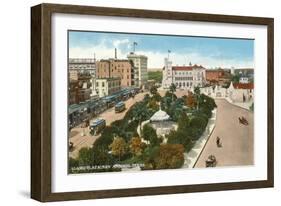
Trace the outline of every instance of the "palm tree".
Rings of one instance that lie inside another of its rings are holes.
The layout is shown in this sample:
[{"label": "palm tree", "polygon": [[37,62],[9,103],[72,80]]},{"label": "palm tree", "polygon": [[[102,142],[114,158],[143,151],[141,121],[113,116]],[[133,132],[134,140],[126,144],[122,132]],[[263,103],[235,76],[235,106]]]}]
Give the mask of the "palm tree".
[{"label": "palm tree", "polygon": [[157,87],[156,86],[152,86],[150,89],[150,93],[153,95],[156,95],[157,93]]},{"label": "palm tree", "polygon": [[145,104],[140,102],[138,103],[136,103],[133,110],[133,116],[136,121],[138,121],[138,123],[140,127],[140,133],[142,133],[141,123],[142,121],[147,119],[148,117],[149,119],[149,113],[147,108]]},{"label": "palm tree", "polygon": [[201,95],[200,93],[200,89],[198,86],[194,88],[194,93],[196,97],[197,111],[199,108],[199,103]]},{"label": "palm tree", "polygon": [[169,89],[172,94],[172,103],[174,100],[174,93],[176,90],[176,85],[173,83],[172,83],[169,88]]}]

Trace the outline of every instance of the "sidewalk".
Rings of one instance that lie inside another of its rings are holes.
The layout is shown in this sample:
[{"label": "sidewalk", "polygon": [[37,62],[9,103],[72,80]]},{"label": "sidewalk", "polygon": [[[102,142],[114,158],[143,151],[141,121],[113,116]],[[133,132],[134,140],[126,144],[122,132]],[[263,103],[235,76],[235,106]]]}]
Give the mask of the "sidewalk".
[{"label": "sidewalk", "polygon": [[236,106],[240,107],[247,110],[250,110],[250,106],[252,105],[253,101],[245,102],[234,102],[228,97],[224,99],[227,99],[225,100],[232,104]]},{"label": "sidewalk", "polygon": [[185,158],[184,164],[182,168],[193,168],[195,165],[199,157],[205,146],[215,127],[217,113],[217,109],[214,109],[212,112],[212,117],[210,118],[206,128],[204,132],[201,137],[197,140],[194,146],[188,153],[184,153],[184,160]]}]

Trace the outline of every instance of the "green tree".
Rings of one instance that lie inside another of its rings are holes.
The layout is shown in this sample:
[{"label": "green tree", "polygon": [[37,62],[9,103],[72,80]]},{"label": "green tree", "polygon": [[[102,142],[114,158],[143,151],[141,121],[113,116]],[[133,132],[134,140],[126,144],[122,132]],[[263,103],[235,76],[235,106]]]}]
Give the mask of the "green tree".
[{"label": "green tree", "polygon": [[201,99],[200,89],[197,85],[194,89],[194,94],[196,98],[196,105],[197,111],[199,109],[200,99],[201,101],[200,97]]},{"label": "green tree", "polygon": [[114,135],[117,131],[115,130],[117,129],[111,126],[106,126],[101,135],[98,139],[94,142],[93,147],[104,148],[102,149],[108,150],[108,146],[110,145],[113,140]]},{"label": "green tree", "polygon": [[72,172],[72,168],[79,167],[79,161],[76,159],[70,157],[68,163],[68,170],[70,174]]},{"label": "green tree", "polygon": [[168,139],[167,143],[172,144],[179,144],[184,146],[186,152],[189,152],[193,145],[193,142],[187,131],[188,130],[182,129],[175,131],[171,131],[168,135],[167,137]]},{"label": "green tree", "polygon": [[146,147],[143,153],[142,157],[144,161],[144,169],[148,169],[153,170],[151,169],[156,169],[156,166],[155,159],[159,152],[159,144],[158,146],[154,146]]},{"label": "green tree", "polygon": [[149,124],[145,124],[143,128],[143,130],[142,137],[146,140],[150,142],[150,145],[155,146],[155,145],[159,145],[161,141],[160,137],[159,139],[158,137],[155,129],[150,126]]},{"label": "green tree", "polygon": [[133,110],[133,115],[135,120],[137,121],[140,128],[140,133],[142,133],[141,122],[149,118],[149,112],[146,106],[143,102],[139,102],[135,104]]},{"label": "green tree", "polygon": [[78,158],[79,166],[92,166],[93,164],[92,159],[93,161],[92,157],[93,159],[92,155],[92,151],[91,148],[89,148],[83,147],[85,148],[81,148],[79,152]]},{"label": "green tree", "polygon": [[154,80],[159,83],[163,82],[162,81],[162,78],[163,74],[162,76],[162,71],[148,71],[148,79],[150,80]]},{"label": "green tree", "polygon": [[182,112],[180,115],[180,116],[177,123],[178,123],[178,130],[186,129],[189,125],[189,119],[186,113],[187,112]]},{"label": "green tree", "polygon": [[117,138],[114,138],[113,142],[109,145],[109,149],[110,148],[113,155],[118,157],[119,161],[120,161],[122,156],[124,156],[127,152],[127,145],[124,139],[120,137],[115,137]]},{"label": "green tree", "polygon": [[93,147],[92,149],[93,165],[108,165],[112,168],[115,162],[115,158],[110,154],[109,155],[108,151],[103,148]]},{"label": "green tree", "polygon": [[240,74],[235,74],[231,76],[231,81],[234,83],[239,83],[239,81],[242,75]]},{"label": "green tree", "polygon": [[157,94],[157,87],[155,85],[150,88],[150,93],[153,95]]},{"label": "green tree", "polygon": [[151,99],[148,104],[148,107],[153,110],[156,111],[159,109],[159,105],[158,105],[156,100],[155,99]]},{"label": "green tree", "polygon": [[149,94],[145,94],[143,99],[143,103],[146,104],[149,102],[150,98]]},{"label": "green tree", "polygon": [[249,108],[251,112],[252,111],[253,113],[254,109],[254,104],[253,102]]},{"label": "green tree", "polygon": [[158,92],[154,95],[153,95],[152,99],[158,102],[160,102],[162,98],[160,94]]},{"label": "green tree", "polygon": [[[176,85],[173,83],[172,83],[169,88],[169,91],[173,94],[175,93],[173,92],[176,92]],[[174,95],[173,95],[172,96],[172,101],[174,101]]]},{"label": "green tree", "polygon": [[193,141],[198,140],[198,138],[200,138],[205,129],[205,128],[207,125],[208,117],[207,119],[202,116],[196,116],[192,118],[190,122],[190,126],[188,131],[188,135],[192,138]]}]

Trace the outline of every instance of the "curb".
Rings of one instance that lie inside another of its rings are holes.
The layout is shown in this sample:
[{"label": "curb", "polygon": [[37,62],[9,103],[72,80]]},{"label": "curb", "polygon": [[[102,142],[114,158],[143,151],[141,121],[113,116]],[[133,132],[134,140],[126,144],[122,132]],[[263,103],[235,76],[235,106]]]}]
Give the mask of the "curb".
[{"label": "curb", "polygon": [[198,156],[195,162],[191,168],[194,168],[198,161],[206,146],[209,141],[210,138],[213,133],[214,129],[215,130],[217,118],[217,112],[216,110],[215,122],[214,126],[207,139],[205,143]]}]

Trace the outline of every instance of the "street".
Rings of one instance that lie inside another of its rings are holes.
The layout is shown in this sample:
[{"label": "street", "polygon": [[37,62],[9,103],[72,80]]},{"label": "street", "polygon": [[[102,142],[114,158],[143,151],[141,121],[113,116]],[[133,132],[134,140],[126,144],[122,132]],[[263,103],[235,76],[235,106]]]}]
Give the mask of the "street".
[{"label": "street", "polygon": [[[91,147],[95,141],[96,139],[100,137],[100,134],[96,136],[93,136],[88,133],[90,132],[88,127],[84,128],[81,128],[81,124],[76,127],[72,128],[70,133],[69,134],[69,141],[73,143],[73,147],[75,147],[69,153],[70,157],[75,158],[78,156],[79,152],[80,149],[84,147]],[[115,113],[115,111],[114,107],[107,110],[99,115],[93,119],[90,120],[91,123],[94,119],[101,118],[106,120],[106,125],[110,125],[113,122],[117,120],[123,119],[126,113],[132,105],[133,105],[137,102],[142,100],[147,93],[138,93],[134,98],[130,98],[124,102],[126,106],[126,110],[120,113]]]},{"label": "street", "polygon": [[[217,107],[217,114],[216,125],[214,130],[211,136],[205,146],[195,165],[196,168],[200,168],[205,167],[205,162],[209,155],[215,155],[217,162],[217,166],[231,166],[252,165],[254,162],[254,151],[253,144],[254,146],[253,131],[253,114],[249,111],[233,105],[229,103],[225,100],[216,100]],[[247,126],[239,123],[238,118],[242,116],[245,117],[249,123]],[[222,147],[217,147],[216,140],[217,136],[221,139]]]}]

